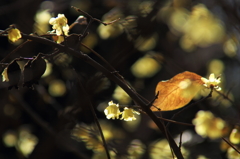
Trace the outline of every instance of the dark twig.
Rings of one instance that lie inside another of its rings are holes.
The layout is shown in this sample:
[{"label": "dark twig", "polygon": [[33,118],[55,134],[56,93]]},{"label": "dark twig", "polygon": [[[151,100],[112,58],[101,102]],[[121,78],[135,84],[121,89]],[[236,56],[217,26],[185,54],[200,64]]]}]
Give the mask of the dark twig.
[{"label": "dark twig", "polygon": [[129,88],[130,87],[124,83],[122,78],[121,80],[97,62],[85,54],[81,52],[71,49],[73,48],[66,47],[60,44],[58,44],[50,40],[40,37],[30,36],[22,33],[22,38],[25,39],[35,40],[37,42],[45,44],[60,49],[58,50],[66,51],[71,55],[82,60],[96,68],[97,70],[101,71],[104,75],[117,84],[137,103],[137,105],[141,106],[142,110],[151,118],[162,132],[165,137],[168,138],[169,143],[175,154],[178,159],[183,159],[182,153],[180,151],[173,138],[169,132],[165,130],[165,126],[156,116],[147,105],[133,90]]},{"label": "dark twig", "polygon": [[240,151],[236,148],[235,147],[233,144],[223,137],[221,138],[231,147],[238,153],[240,154]]},{"label": "dark twig", "polygon": [[119,18],[107,23],[106,22],[102,22],[101,20],[94,18],[89,14],[86,12],[78,8],[72,6],[72,8],[76,9],[75,10],[84,14],[94,21],[96,21],[106,26],[106,25],[110,25],[114,23],[119,20],[121,19]]},{"label": "dark twig", "polygon": [[[220,95],[225,99],[226,99],[233,104],[235,103],[228,97],[229,96],[224,94],[224,93],[218,91],[214,91],[216,92]],[[228,93],[227,92],[227,94],[228,94]]]},{"label": "dark twig", "polygon": [[226,94],[226,96],[228,96],[232,89],[233,89],[235,85],[233,84],[229,89]]},{"label": "dark twig", "polygon": [[[129,83],[124,80],[123,76],[121,76],[118,72],[118,70],[117,72],[113,66],[112,68],[112,65],[107,61],[99,54],[95,51],[84,44],[82,42],[81,45],[93,53],[105,63],[108,69],[119,77],[125,84],[129,86],[130,89],[131,87],[132,91],[133,91],[146,102],[148,102],[148,100],[143,97],[135,91],[135,90]],[[154,101],[157,97],[155,97],[155,99],[150,103],[149,104],[150,107]]]},{"label": "dark twig", "polygon": [[148,105],[149,107],[153,106],[154,101],[157,99],[158,99],[159,91],[158,91],[154,98],[151,102],[150,101]]},{"label": "dark twig", "polygon": [[64,40],[64,45],[67,46],[67,39],[65,34],[63,30],[63,27],[61,27],[61,30],[63,35],[61,35],[58,37],[63,36]]},{"label": "dark twig", "polygon": [[28,40],[26,41],[21,44],[11,52],[0,61],[0,63],[4,63],[6,60],[8,58],[15,53],[20,49],[26,44],[31,41]]},{"label": "dark twig", "polygon": [[107,25],[109,25],[119,20],[120,18],[107,23],[103,22],[102,21],[91,16],[91,15],[84,11],[78,8],[72,6],[72,8],[76,9],[75,10],[84,14],[88,17],[90,18],[90,20],[87,25],[83,32],[82,36],[79,37],[79,43],[81,43],[84,37],[85,37],[89,34],[87,32],[89,28],[92,23],[92,22],[96,21],[106,26]]},{"label": "dark twig", "polygon": [[182,136],[183,132],[181,132],[180,135],[179,148],[181,152],[182,140]]},{"label": "dark twig", "polygon": [[[49,134],[54,137],[55,137],[57,133],[49,126],[49,124],[42,119],[41,118],[37,113],[33,111],[27,103],[23,101],[18,91],[13,91],[12,94],[13,96],[24,110],[33,120],[35,122],[40,126]],[[66,147],[70,150],[77,156],[80,158],[87,159],[88,157],[80,152],[79,151],[75,146],[75,145],[70,144],[66,144]],[[69,140],[63,137],[61,138],[62,142],[70,143],[72,143],[67,141]]]},{"label": "dark twig", "polygon": [[97,126],[100,133],[101,138],[103,143],[103,145],[105,149],[106,154],[108,159],[111,159],[109,152],[109,151],[105,138],[103,134],[102,128],[101,127],[97,116],[95,112],[94,108],[90,99],[89,99],[87,91],[85,89],[80,81],[81,81],[74,68],[71,69],[74,71],[76,78],[77,76],[78,82],[82,90],[86,96],[90,105],[91,112],[93,115],[95,123]]},{"label": "dark twig", "polygon": [[159,119],[169,122],[181,125],[191,126],[195,126],[192,124],[191,124],[179,122],[172,120],[167,119],[162,117],[158,117]]},{"label": "dark twig", "polygon": [[93,107],[92,103],[90,101],[90,105],[91,111],[94,117],[94,120],[99,130],[100,134],[103,144],[103,145],[105,149],[106,154],[108,159],[111,159],[109,152],[109,150],[104,136],[103,133],[102,129],[98,120],[97,116]]},{"label": "dark twig", "polygon": [[83,11],[78,8],[72,6],[72,8],[76,9],[75,10],[84,14],[90,18],[90,20],[87,25],[83,32],[82,36],[79,37],[79,43],[81,43],[83,39],[87,34],[87,32],[90,26],[94,20],[92,19],[94,19],[91,15],[86,12]]},{"label": "dark twig", "polygon": [[109,63],[109,62],[102,57],[102,56],[92,49],[85,45],[86,44],[81,43],[81,45],[93,53],[104,62],[111,71],[116,71]]},{"label": "dark twig", "polygon": [[[209,94],[205,97],[195,102],[184,108],[172,116],[171,120],[173,120],[179,115],[183,112],[195,105],[203,101],[208,98],[212,97],[213,88],[212,88]],[[166,128],[167,126],[168,128],[171,123],[170,122],[166,125]]]}]

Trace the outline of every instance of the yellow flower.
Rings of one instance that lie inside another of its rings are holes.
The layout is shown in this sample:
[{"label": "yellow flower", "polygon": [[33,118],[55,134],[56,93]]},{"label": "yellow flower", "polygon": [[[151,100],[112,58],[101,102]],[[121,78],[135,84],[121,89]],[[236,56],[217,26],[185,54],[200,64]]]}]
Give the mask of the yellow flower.
[{"label": "yellow flower", "polygon": [[229,137],[229,139],[231,142],[231,143],[235,144],[239,144],[240,142],[240,127],[237,127],[233,129]]},{"label": "yellow flower", "polygon": [[231,147],[229,147],[227,151],[227,155],[228,159],[239,159],[239,153]]},{"label": "yellow flower", "polygon": [[114,103],[112,102],[114,101],[111,101],[107,104],[109,105],[104,111],[105,114],[107,119],[112,119],[110,118],[115,119],[115,118],[119,119],[119,116],[121,113],[119,109],[119,105]]},{"label": "yellow flower", "polygon": [[203,137],[208,137],[212,139],[214,139],[222,137],[224,132],[225,126],[226,125],[224,121],[221,119],[216,117],[209,111],[199,111],[196,116],[194,120],[193,118],[193,123],[195,126],[195,131],[200,135]]},{"label": "yellow flower", "polygon": [[15,42],[21,38],[22,37],[20,31],[17,29],[12,28],[12,30],[11,28],[8,32],[8,38],[10,41]]},{"label": "yellow flower", "polygon": [[204,86],[208,88],[214,88],[218,91],[222,90],[220,89],[222,88],[217,85],[221,83],[221,79],[219,78],[215,78],[215,76],[212,72],[212,74],[210,74],[209,79],[207,79],[203,77],[200,79],[204,82]]},{"label": "yellow flower", "polygon": [[126,121],[132,121],[137,119],[135,117],[134,114],[138,114],[139,116],[140,113],[136,111],[133,110],[133,109],[125,107],[123,113],[122,111],[122,116],[121,120],[124,119]]},{"label": "yellow flower", "polygon": [[54,17],[49,20],[49,24],[53,25],[52,27],[56,32],[56,33],[58,36],[63,34],[64,31],[64,35],[68,35],[69,27],[67,23],[68,20],[67,19],[64,14],[58,14],[58,17],[54,18]]}]

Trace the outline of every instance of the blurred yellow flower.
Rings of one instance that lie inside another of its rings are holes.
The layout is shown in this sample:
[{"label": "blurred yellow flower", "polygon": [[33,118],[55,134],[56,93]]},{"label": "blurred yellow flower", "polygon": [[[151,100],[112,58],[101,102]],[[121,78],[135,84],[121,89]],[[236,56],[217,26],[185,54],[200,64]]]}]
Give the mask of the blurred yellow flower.
[{"label": "blurred yellow flower", "polygon": [[130,108],[125,107],[123,113],[122,111],[122,116],[121,120],[125,119],[123,120],[127,121],[131,121],[136,120],[136,117],[133,115],[135,114],[139,115],[140,113]]},{"label": "blurred yellow flower", "polygon": [[208,137],[212,139],[214,139],[219,138],[223,136],[224,129],[226,125],[224,121],[221,119],[216,117],[209,111],[202,111],[202,110],[198,112],[195,118],[192,122],[195,126],[195,131],[200,135],[203,137]]},{"label": "blurred yellow flower", "polygon": [[11,28],[8,32],[8,38],[11,42],[15,42],[21,38],[22,37],[20,31],[17,29],[12,28],[12,30]]},{"label": "blurred yellow flower", "polygon": [[239,159],[240,156],[238,152],[231,147],[229,147],[227,151],[227,155],[228,159]]},{"label": "blurred yellow flower", "polygon": [[[177,159],[177,157],[175,155],[173,156],[171,149],[167,140],[165,139],[161,139],[163,140],[158,140],[153,142],[153,143],[150,144],[149,149],[149,151],[148,149],[150,156],[149,154],[150,158],[151,159]],[[183,147],[185,146],[182,146],[181,149],[181,153],[182,153],[184,158],[188,158],[189,152],[188,150]]]},{"label": "blurred yellow flower", "polygon": [[129,154],[128,158],[131,159],[138,159],[142,158],[142,156],[146,149],[146,147],[140,140],[136,139],[132,140],[128,148],[128,154]]},{"label": "blurred yellow flower", "polygon": [[223,47],[223,49],[226,55],[230,57],[235,57],[237,52],[239,43],[237,39],[238,38],[232,37],[228,39],[224,42]]},{"label": "blurred yellow flower", "polygon": [[104,111],[105,114],[107,119],[112,119],[110,118],[115,119],[115,118],[119,119],[119,116],[121,113],[119,109],[119,105],[114,103],[112,102],[114,101],[111,101],[107,104],[109,105]]},{"label": "blurred yellow flower", "polygon": [[66,35],[68,35],[69,27],[67,23],[68,20],[67,19],[64,14],[58,14],[58,17],[54,18],[54,17],[49,20],[49,24],[53,25],[52,27],[55,31],[56,29],[56,34],[58,35],[62,35],[64,31],[65,36]]},{"label": "blurred yellow flower", "polygon": [[143,57],[138,59],[131,67],[131,71],[133,74],[135,76],[139,78],[149,78],[155,75],[161,68],[160,62],[153,58],[148,55],[147,55]]},{"label": "blurred yellow flower", "polygon": [[218,91],[222,90],[220,89],[222,88],[217,85],[221,83],[221,79],[219,78],[215,78],[215,76],[212,72],[212,74],[210,74],[209,79],[207,79],[203,77],[200,79],[204,82],[204,86],[208,88],[214,88]]},{"label": "blurred yellow flower", "polygon": [[[91,159],[104,159],[108,158],[105,151],[103,149],[102,151],[98,151],[94,152],[94,153]],[[112,150],[109,151],[110,157],[112,159],[116,159],[117,158],[116,155],[116,150],[112,151]]]},{"label": "blurred yellow flower", "polygon": [[3,139],[2,139],[4,144],[5,144],[6,147],[14,147],[17,143],[18,140],[17,133],[13,131],[8,131],[3,135]]},{"label": "blurred yellow flower", "polygon": [[23,155],[23,156],[27,157],[31,154],[38,142],[38,138],[33,134],[32,134],[28,128],[23,127],[23,128],[20,129],[19,136],[18,140],[16,144],[16,149],[22,153]]},{"label": "blurred yellow flower", "polygon": [[218,18],[203,4],[198,4],[194,6],[193,7],[191,12],[187,11],[189,10],[183,9],[186,7],[180,8],[182,7],[164,7],[160,12],[163,19],[167,21],[167,22],[170,27],[171,32],[177,36],[181,36],[180,43],[181,46],[185,51],[190,52],[194,50],[197,46],[202,47],[206,47],[215,44],[220,43],[224,41],[225,33],[225,27],[222,21]]},{"label": "blurred yellow flower", "polygon": [[58,97],[64,96],[67,90],[65,83],[61,80],[55,79],[53,81],[52,79],[49,83],[49,86],[48,91],[51,96]]},{"label": "blurred yellow flower", "polygon": [[[42,9],[38,10],[36,14],[34,19],[35,21],[35,23],[33,27],[35,28],[33,28],[34,32],[35,32],[39,35],[40,35],[44,34],[50,30],[49,21],[49,20],[51,17],[51,15],[48,9]],[[47,2],[46,0],[45,2]]]},{"label": "blurred yellow flower", "polygon": [[183,28],[184,36],[186,36],[193,41],[194,44],[198,46],[204,47],[208,46],[212,44],[219,43],[223,39],[225,32],[224,27],[221,21],[217,18],[208,10],[206,6],[202,4],[197,4],[199,5],[194,6],[190,15],[186,23],[185,23]]},{"label": "blurred yellow flower", "polygon": [[229,139],[231,142],[231,143],[235,144],[239,144],[240,142],[240,127],[236,127],[238,128],[234,128],[231,133]]},{"label": "blurred yellow flower", "polygon": [[114,91],[113,98],[117,100],[119,100],[117,101],[121,104],[129,104],[131,101],[131,99],[129,95],[119,86],[117,86]]}]

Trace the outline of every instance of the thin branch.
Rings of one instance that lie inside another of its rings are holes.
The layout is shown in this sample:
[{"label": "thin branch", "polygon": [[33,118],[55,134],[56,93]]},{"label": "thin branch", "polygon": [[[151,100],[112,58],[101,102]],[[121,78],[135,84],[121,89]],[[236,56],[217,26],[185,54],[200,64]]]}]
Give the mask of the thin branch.
[{"label": "thin branch", "polygon": [[102,22],[101,20],[94,18],[89,14],[86,12],[80,9],[73,6],[71,7],[75,9],[75,10],[84,14],[94,21],[96,21],[106,26],[106,25],[110,25],[118,21],[119,20],[121,19],[119,18],[107,23],[106,22]]},{"label": "thin branch", "polygon": [[26,44],[31,41],[28,40],[26,41],[21,44],[11,52],[0,61],[0,63],[4,63],[6,60],[8,58],[15,53],[20,49]]},{"label": "thin branch", "polygon": [[180,135],[179,148],[181,152],[182,140],[182,136],[183,132],[181,132]]},{"label": "thin branch", "polygon": [[97,116],[95,112],[94,108],[90,99],[89,99],[87,91],[85,89],[80,81],[79,77],[76,72],[74,68],[71,69],[74,71],[76,78],[77,76],[78,82],[84,94],[86,94],[87,99],[90,105],[91,112],[93,115],[95,123],[97,126],[100,133],[101,138],[103,143],[103,145],[105,149],[106,154],[108,159],[111,159],[109,152],[109,151],[105,138],[103,134],[102,128],[101,127]]},{"label": "thin branch", "polygon": [[[157,99],[158,99],[159,91],[158,91],[154,98],[151,102],[150,101],[148,105],[149,107],[153,106],[154,101]],[[158,107],[158,109],[159,109],[159,108]]]},{"label": "thin branch", "polygon": [[[63,30],[63,27],[61,27],[61,30],[63,35],[59,35],[62,36],[63,36],[64,40],[64,45],[67,46],[67,39],[65,34]],[[59,37],[58,36],[58,38],[59,38]]]},{"label": "thin branch", "polygon": [[25,39],[35,40],[37,42],[45,44],[59,49],[60,50],[65,51],[71,55],[84,61],[96,68],[96,69],[100,71],[108,78],[117,84],[134,100],[143,110],[154,122],[162,132],[165,137],[168,138],[169,143],[175,154],[178,159],[183,159],[182,153],[180,151],[178,147],[170,133],[166,130],[165,131],[165,126],[156,116],[142,99],[131,89],[126,84],[122,78],[121,80],[114,74],[113,74],[97,62],[88,56],[89,55],[84,54],[80,51],[73,50],[72,48],[66,47],[64,45],[58,44],[50,40],[40,37],[30,36],[22,33],[22,38]]},{"label": "thin branch", "polygon": [[109,152],[109,151],[105,138],[103,134],[103,132],[98,119],[92,104],[90,101],[90,105],[91,111],[94,117],[94,120],[99,130],[100,134],[103,144],[103,145],[105,149],[106,154],[108,159],[111,159]]},{"label": "thin branch", "polygon": [[117,71],[113,68],[115,67],[112,67],[111,63],[110,65],[109,62],[106,60],[99,54],[95,51],[84,44],[82,43],[80,43],[81,45],[93,53],[95,54],[93,55],[95,55],[103,61],[111,71]]},{"label": "thin branch", "polygon": [[82,36],[79,37],[79,43],[81,43],[84,38],[88,35],[87,32],[91,24],[95,21],[96,21],[106,26],[107,25],[109,25],[119,20],[120,18],[117,19],[107,23],[105,23],[98,19],[92,17],[91,15],[84,11],[80,9],[73,6],[71,7],[75,9],[75,10],[84,14],[91,19],[90,20],[89,22],[88,22],[86,27],[83,32]]},{"label": "thin branch", "polygon": [[[115,70],[115,68],[107,61],[98,53],[84,44],[82,42],[81,45],[96,55],[99,59],[103,61],[111,72],[116,74],[128,87],[129,85],[130,90],[131,88],[132,90],[133,91],[146,102],[150,102],[149,101],[136,92],[134,88],[127,82],[125,81],[122,75],[121,76],[117,70]],[[150,105],[152,103],[149,103],[149,107]]]},{"label": "thin branch", "polygon": [[75,9],[75,10],[84,14],[92,19],[94,18],[91,16],[91,15],[84,11],[76,7],[72,6],[70,7]]},{"label": "thin branch", "polygon": [[[172,116],[171,120],[173,120],[179,115],[183,112],[195,105],[203,101],[208,98],[212,97],[213,88],[212,88],[209,94],[205,97],[195,102],[184,108]],[[166,128],[167,126],[168,128],[171,123],[170,122],[166,125]]]},{"label": "thin branch", "polygon": [[218,91],[214,91],[216,92],[220,95],[225,99],[226,99],[233,104],[235,103],[228,97],[229,96],[224,94],[224,93]]},{"label": "thin branch", "polygon": [[26,113],[28,113],[31,118],[39,125],[49,134],[53,136],[56,134],[54,130],[49,126],[49,124],[42,120],[38,115],[38,114],[33,111],[27,103],[22,100],[22,98],[20,98],[20,95],[18,91],[12,91],[10,92],[13,96],[18,102],[22,108],[23,108]]},{"label": "thin branch", "polygon": [[236,152],[240,154],[240,151],[236,148],[235,147],[235,146],[226,139],[224,138],[222,138],[229,146],[233,148]]},{"label": "thin branch", "polygon": [[77,11],[82,13],[86,15],[90,18],[90,20],[87,25],[83,32],[82,36],[80,36],[79,43],[81,43],[81,42],[86,35],[87,35],[87,32],[90,26],[94,20],[94,19],[91,15],[86,12],[83,11],[78,8],[72,6],[72,8],[73,8]]},{"label": "thin branch", "polygon": [[94,18],[94,21],[96,21],[106,26],[106,25],[110,25],[118,21],[119,20],[121,19],[119,18],[118,18],[112,21],[108,22],[102,22],[101,20]]},{"label": "thin branch", "polygon": [[169,122],[181,125],[191,126],[195,126],[192,124],[191,124],[179,122],[172,120],[167,119],[162,117],[158,117],[159,119]]},{"label": "thin branch", "polygon": [[[12,93],[11,93],[15,99],[16,99],[19,104],[23,109],[33,120],[34,121],[40,126],[50,135],[54,137],[55,137],[57,133],[50,127],[48,123],[43,120],[37,113],[33,111],[29,105],[25,102],[24,102],[20,96],[20,93],[17,91],[12,91]],[[77,149],[75,145],[71,144],[71,142],[67,142],[70,140],[63,137],[61,138],[62,142],[64,142],[69,143],[64,145],[70,150],[77,156],[80,158],[82,158],[87,159],[88,157],[84,154],[83,154]]]}]

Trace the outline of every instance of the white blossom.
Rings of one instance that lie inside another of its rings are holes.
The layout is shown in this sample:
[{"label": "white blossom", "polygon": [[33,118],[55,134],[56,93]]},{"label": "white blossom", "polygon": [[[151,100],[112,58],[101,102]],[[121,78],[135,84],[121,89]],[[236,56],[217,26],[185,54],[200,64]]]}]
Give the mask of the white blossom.
[{"label": "white blossom", "polygon": [[217,85],[221,83],[221,78],[215,78],[215,76],[212,72],[212,74],[210,74],[209,79],[207,79],[203,77],[200,79],[205,83],[203,85],[208,88],[214,88],[218,91],[222,90],[220,89],[222,88]]},{"label": "white blossom", "polygon": [[112,102],[114,101],[111,101],[107,104],[109,105],[104,111],[105,114],[107,119],[112,119],[110,118],[114,119],[117,118],[115,119],[119,119],[119,116],[121,113],[119,109],[119,105],[114,103]]}]

